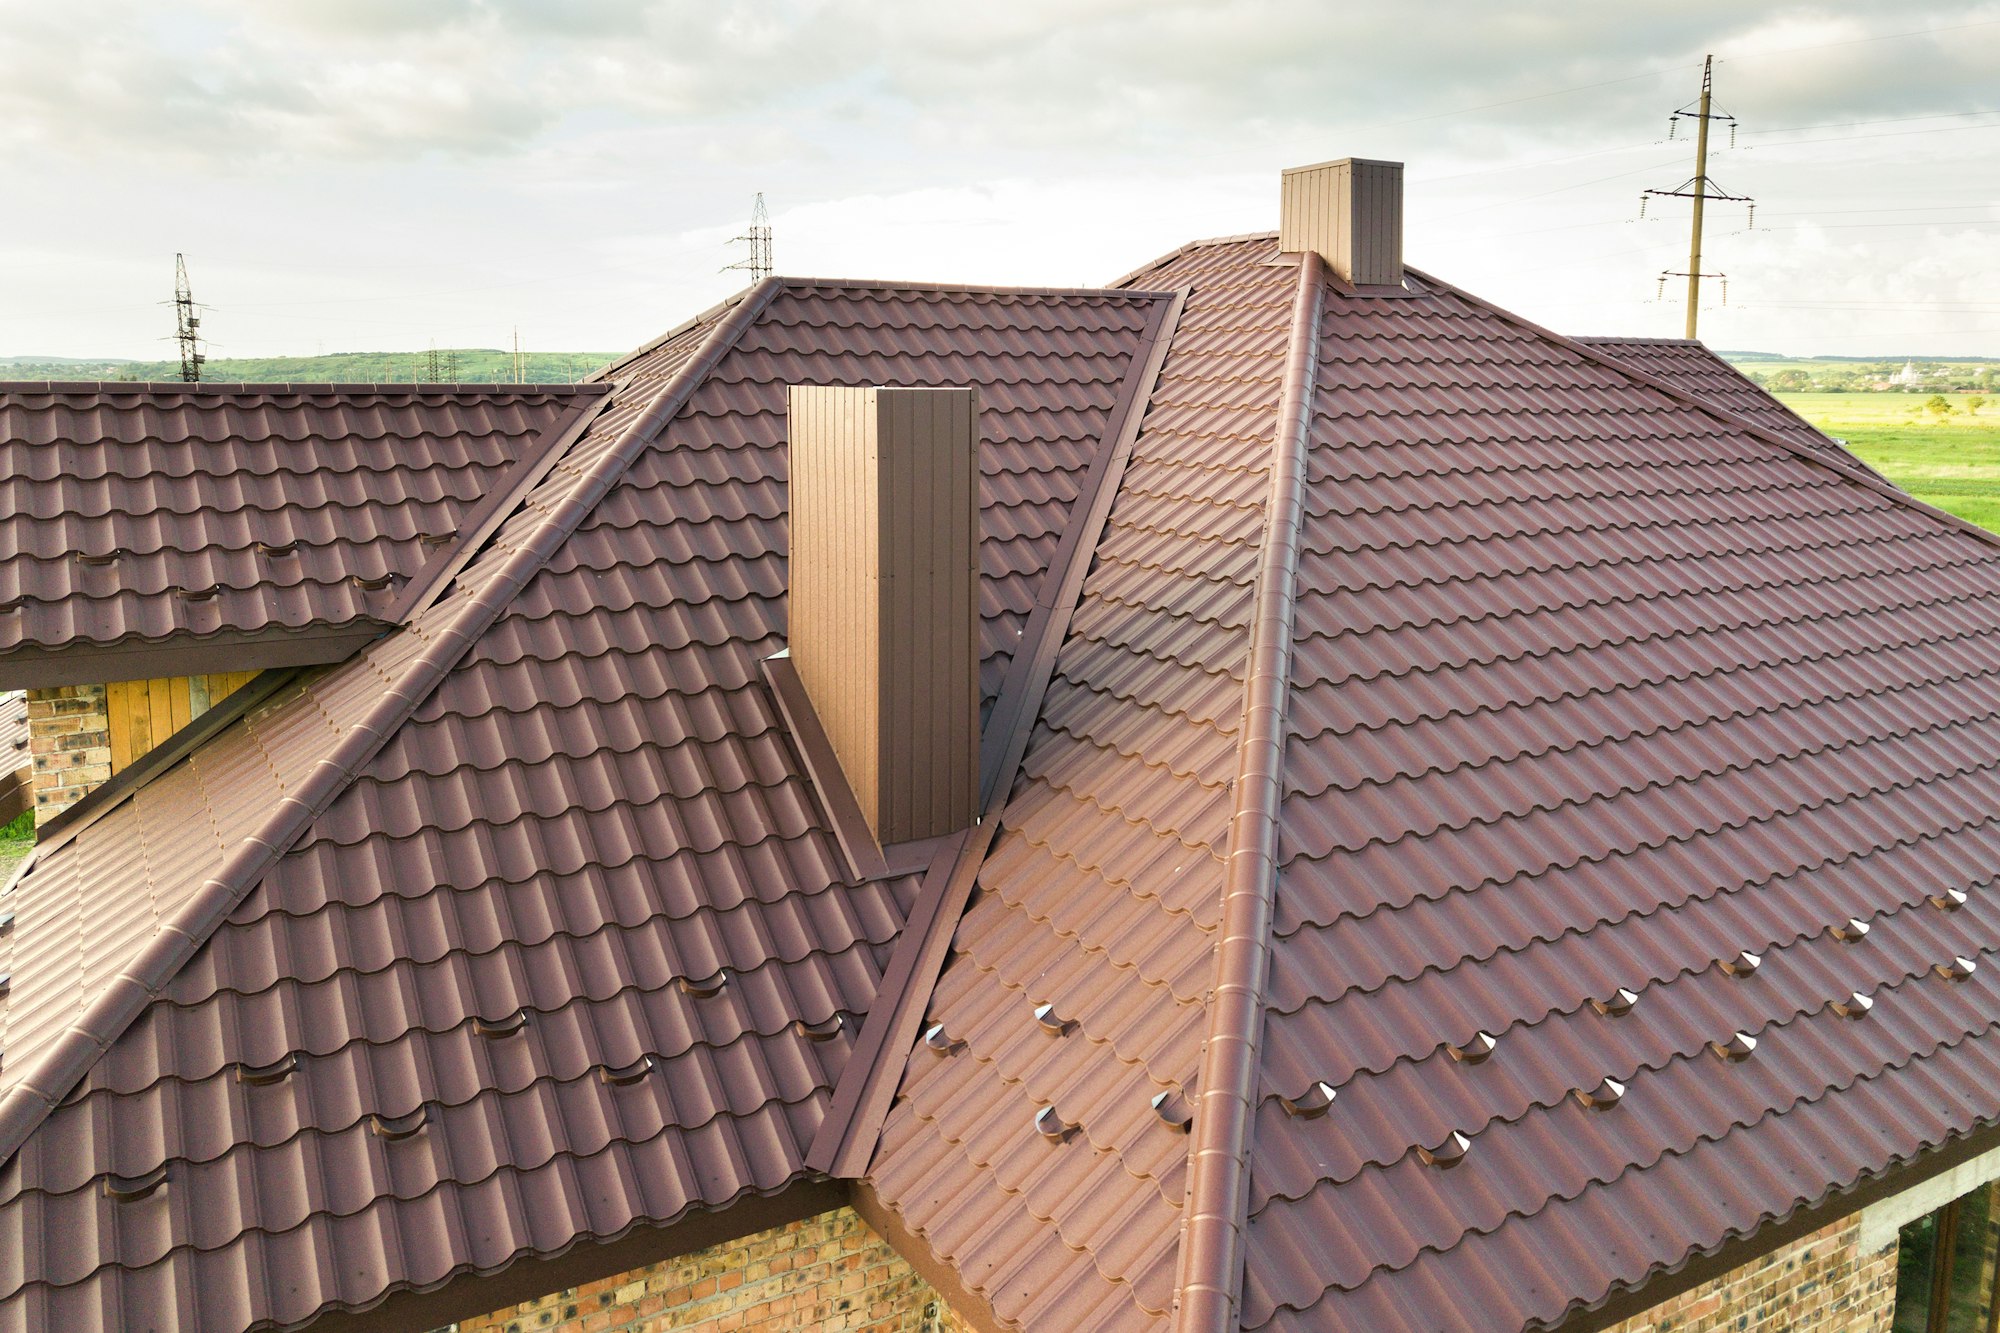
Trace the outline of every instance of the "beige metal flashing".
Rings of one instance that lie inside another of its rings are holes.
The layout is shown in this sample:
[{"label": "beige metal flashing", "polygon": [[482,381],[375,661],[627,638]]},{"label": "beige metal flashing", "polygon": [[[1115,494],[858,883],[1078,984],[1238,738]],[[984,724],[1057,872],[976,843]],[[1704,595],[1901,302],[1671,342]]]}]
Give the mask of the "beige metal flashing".
[{"label": "beige metal flashing", "polygon": [[1337,277],[1358,286],[1396,286],[1402,284],[1403,163],[1351,158],[1287,169],[1282,174],[1279,242],[1281,251],[1318,253]]},{"label": "beige metal flashing", "polygon": [[973,823],[978,795],[979,724],[978,649],[979,510],[978,403],[975,389],[792,386],[789,403],[791,529],[789,635],[792,660],[879,846],[955,833]]}]

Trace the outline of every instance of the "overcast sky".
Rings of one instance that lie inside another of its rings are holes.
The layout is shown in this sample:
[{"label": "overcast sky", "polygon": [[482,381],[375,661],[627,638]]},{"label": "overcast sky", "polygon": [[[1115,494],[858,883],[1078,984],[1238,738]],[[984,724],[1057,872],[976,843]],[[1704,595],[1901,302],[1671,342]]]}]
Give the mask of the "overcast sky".
[{"label": "overcast sky", "polygon": [[672,326],[741,284],[720,269],[759,189],[773,213],[777,269],[788,274],[1064,285],[1104,283],[1189,239],[1275,228],[1279,169],[1348,154],[1407,161],[1409,261],[1567,333],[1678,334],[1683,316],[1676,283],[1655,302],[1658,273],[1686,268],[1686,204],[1659,200],[1637,221],[1640,190],[1677,187],[1692,174],[1692,143],[1666,139],[1669,113],[1695,99],[1703,53],[1717,55],[1717,105],[1741,120],[1735,150],[1720,130],[1709,173],[1722,188],[1759,201],[1753,232],[1741,204],[1711,204],[1706,268],[1730,275],[1701,327],[1712,346],[1804,353],[2000,355],[2000,3],[1755,3],[1324,2],[1282,0],[1007,0],[996,3],[654,3],[643,0],[0,1],[0,353],[157,358],[170,353],[173,254],[185,251],[216,356],[506,345],[516,325],[529,348],[618,351]]}]

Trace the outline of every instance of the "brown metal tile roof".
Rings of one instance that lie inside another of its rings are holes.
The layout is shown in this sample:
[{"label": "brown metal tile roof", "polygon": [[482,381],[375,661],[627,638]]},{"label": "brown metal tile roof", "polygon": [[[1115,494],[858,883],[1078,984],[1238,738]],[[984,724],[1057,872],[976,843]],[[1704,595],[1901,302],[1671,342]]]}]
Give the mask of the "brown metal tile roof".
[{"label": "brown metal tile roof", "polygon": [[447,566],[485,501],[504,502],[513,474],[604,392],[602,386],[349,386],[0,383],[0,639],[0,679],[16,684],[141,677],[195,669],[171,655],[208,648],[228,653],[229,669],[339,659],[357,646],[350,632],[370,635],[400,620],[429,573]]},{"label": "brown metal tile roof", "polygon": [[1809,424],[1737,368],[1698,340],[1602,336],[1581,337],[1575,341],[1607,354],[1627,366],[1684,391],[1792,443],[1829,452],[1837,461],[1874,473],[1840,443]]},{"label": "brown metal tile roof", "polygon": [[[884,1128],[870,1178],[878,1197],[1009,1323],[1066,1328],[1164,1326],[1172,1305],[1188,1138],[1152,1110],[1156,1094],[1185,1099],[1198,1065],[1218,910],[1262,509],[1296,267],[1269,266],[1276,244],[1264,239],[1192,251],[1140,276],[1146,286],[1190,290],[996,840],[928,1011],[960,1049],[943,1056],[919,1044]],[[1033,1130],[1037,1109],[1050,1105],[1079,1131],[1058,1145]],[[1033,1016],[1047,1002],[1065,1029],[1052,1036]]]},{"label": "brown metal tile roof", "polygon": [[[1604,361],[1435,282],[1422,300],[1332,299],[1323,319],[1289,709],[1285,797],[1240,1320],[1245,1328],[1450,1329],[1544,1325],[1994,1119],[1992,1100],[1938,1090],[1993,1086],[1986,980],[1954,986],[1931,969],[2000,944],[1989,894],[1996,837],[1984,824],[2000,626],[1992,614],[2000,556],[1992,538],[1829,467],[1822,446],[1756,432],[1639,383]],[[1322,1081],[1337,1095],[1319,1118],[1289,1115],[1280,1100]],[[1878,1001],[1865,1023],[1830,1006],[1859,991]],[[1940,911],[1926,900],[1950,887],[1973,893],[1964,911]],[[1756,1044],[1741,1064],[1717,1054],[1740,1031]],[[1592,1006],[1623,988],[1638,998],[1622,1016]],[[1746,949],[1763,960],[1747,979],[1723,965]],[[1623,1091],[1608,1108],[1584,1103],[1609,1078]],[[1850,918],[1873,925],[1863,943],[1842,942]]]},{"label": "brown metal tile roof", "polygon": [[[930,289],[778,279],[626,362],[615,398],[439,601],[344,665],[306,675],[38,856],[13,896],[1,1081],[0,1323],[98,1328],[168,1309],[189,1329],[288,1324],[794,1186],[817,1164],[867,1162],[857,1199],[983,1317],[1041,1329],[1312,1328],[1411,1330],[1548,1326],[2000,1120],[1991,1014],[2000,952],[1992,863],[2000,545],[1688,378],[1539,330],[1419,273],[1405,293],[1360,296],[1260,235],[1188,247],[1132,277],[1155,295]],[[784,640],[786,383],[978,384],[985,415],[983,687],[999,812],[917,877],[852,884],[757,665]]]},{"label": "brown metal tile roof", "polygon": [[[789,382],[977,384],[984,407],[984,652],[997,683],[1161,297],[866,288],[770,281],[740,306],[623,366],[616,397],[443,599],[353,661],[304,680],[40,858],[20,884],[0,1087],[0,1139],[22,1145],[0,1188],[0,1310],[30,1326],[116,1327],[140,1311],[172,1310],[189,1330],[288,1325],[420,1287],[792,1183],[915,888],[910,881],[852,885],[757,669],[784,640],[784,386]],[[146,903],[108,935],[82,929],[104,903]],[[296,831],[272,820],[278,790],[302,793]],[[125,1202],[104,1188],[136,1189],[164,1166],[165,1188]]]}]

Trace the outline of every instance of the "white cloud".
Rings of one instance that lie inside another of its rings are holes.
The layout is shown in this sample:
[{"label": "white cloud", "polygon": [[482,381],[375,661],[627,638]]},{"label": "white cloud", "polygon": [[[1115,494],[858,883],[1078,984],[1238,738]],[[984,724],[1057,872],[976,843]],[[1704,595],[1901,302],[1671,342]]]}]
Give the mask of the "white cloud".
[{"label": "white cloud", "polygon": [[[1271,225],[1278,166],[1352,152],[1409,160],[1412,257],[1558,327],[1612,331],[1678,326],[1674,308],[1649,304],[1654,273],[1679,264],[1678,221],[1631,224],[1639,189],[1686,177],[1685,144],[1658,144],[1667,112],[1691,98],[1701,52],[1718,51],[1720,100],[1752,129],[1862,121],[1999,106],[2000,3],[1928,3],[1889,13],[1858,0],[1749,7],[1708,0],[1671,8],[1556,3],[1329,6],[1313,0],[1028,0],[1002,5],[778,0],[753,8],[684,0],[287,0],[204,0],[171,13],[134,0],[63,6],[0,0],[0,169],[17,190],[0,220],[0,351],[148,354],[172,252],[187,250],[227,351],[499,340],[519,321],[543,342],[604,347],[635,341],[726,291],[720,247],[761,188],[777,213],[780,267],[1048,284],[1104,279],[1192,236]],[[1979,227],[1828,230],[1824,256],[1798,231],[1737,238],[1724,225],[1711,252],[1732,274],[1732,307],[1712,314],[1719,340],[1809,349],[1814,334],[1995,343],[1942,317],[1848,328],[1808,302],[1884,283],[1906,304],[1991,290]],[[1724,185],[1759,196],[1772,226],[1849,220],[1841,209],[1992,200],[2000,129],[1939,131],[1966,121],[1910,123],[1926,133],[1867,140],[1904,124],[1751,137],[1713,168]],[[1952,32],[1872,40],[1930,26]]]}]

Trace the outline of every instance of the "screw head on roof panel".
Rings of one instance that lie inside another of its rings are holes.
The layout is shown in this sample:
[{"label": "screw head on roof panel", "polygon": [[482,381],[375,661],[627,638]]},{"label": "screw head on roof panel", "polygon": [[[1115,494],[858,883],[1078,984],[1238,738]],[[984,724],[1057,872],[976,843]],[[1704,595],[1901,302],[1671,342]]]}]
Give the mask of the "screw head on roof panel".
[{"label": "screw head on roof panel", "polygon": [[1727,1061],[1734,1062],[1745,1060],[1754,1052],[1757,1044],[1756,1039],[1744,1032],[1736,1032],[1726,1039],[1711,1041],[1710,1048],[1715,1054]]},{"label": "screw head on roof panel", "polygon": [[1927,900],[1933,907],[1948,911],[1956,910],[1965,905],[1969,896],[1966,891],[1955,888],[1947,888],[1928,895]]},{"label": "screw head on roof panel", "polygon": [[620,1067],[600,1066],[600,1079],[610,1086],[624,1086],[639,1082],[649,1075],[656,1068],[653,1055],[645,1054],[626,1066]]},{"label": "screw head on roof panel", "polygon": [[1722,966],[1726,972],[1735,977],[1749,977],[1762,965],[1762,956],[1746,950],[1741,952],[1733,958],[1723,962]]},{"label": "screw head on roof panel", "polygon": [[257,1066],[238,1064],[235,1077],[239,1083],[250,1086],[263,1086],[280,1082],[288,1078],[298,1069],[297,1052],[288,1052],[277,1060],[264,1065]]},{"label": "screw head on roof panel", "polygon": [[729,971],[725,968],[720,968],[710,976],[701,978],[683,977],[679,983],[684,993],[697,998],[711,997],[723,991],[729,983]]},{"label": "screw head on roof panel", "polygon": [[950,1035],[942,1022],[931,1025],[924,1035],[924,1043],[927,1049],[940,1056],[950,1055],[965,1047],[965,1042]]},{"label": "screw head on roof panel", "polygon": [[1419,1146],[1418,1151],[1420,1158],[1425,1164],[1447,1169],[1461,1162],[1469,1151],[1470,1139],[1461,1132],[1453,1131],[1439,1145],[1432,1147]]},{"label": "screw head on roof panel", "polygon": [[123,1202],[143,1199],[151,1195],[168,1181],[168,1167],[164,1163],[141,1175],[129,1177],[112,1174],[103,1178],[103,1193],[111,1199]]},{"label": "screw head on roof panel", "polygon": [[1034,1016],[1038,1024],[1049,1034],[1057,1036],[1066,1035],[1072,1023],[1058,1014],[1052,1002],[1046,1002],[1037,1006],[1034,1011]]},{"label": "screw head on roof panel", "polygon": [[1956,982],[1961,982],[1969,978],[1976,971],[1977,961],[1966,957],[1955,957],[1948,962],[1937,964],[1934,970],[1944,979]]},{"label": "screw head on roof panel", "polygon": [[1833,1002],[1831,1007],[1840,1016],[1851,1019],[1860,1019],[1866,1016],[1874,1006],[1874,1000],[1858,991],[1843,999]]},{"label": "screw head on roof panel", "polygon": [[1155,1094],[1150,1100],[1150,1105],[1161,1121],[1169,1127],[1185,1133],[1191,1129],[1193,1117],[1183,1098],[1172,1089],[1165,1089]]},{"label": "screw head on roof panel", "polygon": [[1845,922],[1833,927],[1832,932],[1836,938],[1846,943],[1858,943],[1869,933],[1870,927],[1867,923],[1857,918],[1851,918]]},{"label": "screw head on roof panel", "polygon": [[1462,1044],[1447,1044],[1447,1050],[1455,1061],[1468,1064],[1476,1064],[1482,1062],[1492,1054],[1497,1046],[1497,1039],[1485,1032],[1481,1031],[1476,1033],[1472,1039]]},{"label": "screw head on roof panel", "polygon": [[1621,1100],[1626,1090],[1626,1085],[1607,1076],[1594,1088],[1576,1090],[1574,1094],[1578,1101],[1588,1109],[1603,1110],[1615,1105]]},{"label": "screw head on roof panel", "polygon": [[1045,1105],[1038,1110],[1033,1121],[1036,1131],[1044,1137],[1056,1142],[1063,1142],[1077,1132],[1078,1126],[1063,1120],[1053,1105]]},{"label": "screw head on roof panel", "polygon": [[416,1109],[400,1117],[388,1117],[378,1113],[371,1114],[369,1119],[372,1132],[387,1141],[399,1141],[413,1137],[426,1127],[429,1117],[428,1106],[420,1104]]},{"label": "screw head on roof panel", "polygon": [[474,1026],[477,1034],[490,1039],[502,1038],[523,1032],[528,1025],[529,1017],[525,1008],[521,1008],[506,1016],[496,1019],[474,1018]]},{"label": "screw head on roof panel", "polygon": [[1594,1008],[1601,1014],[1614,1017],[1629,1013],[1636,1003],[1638,997],[1635,992],[1621,987],[1612,992],[1609,996],[1591,1001]]},{"label": "screw head on roof panel", "polygon": [[1336,1089],[1326,1080],[1316,1080],[1301,1093],[1279,1099],[1289,1114],[1302,1119],[1313,1119],[1325,1114],[1337,1096]]},{"label": "screw head on roof panel", "polygon": [[837,1012],[826,1019],[813,1023],[800,1018],[794,1025],[798,1032],[809,1041],[822,1043],[830,1041],[839,1035],[845,1024],[844,1016]]}]

